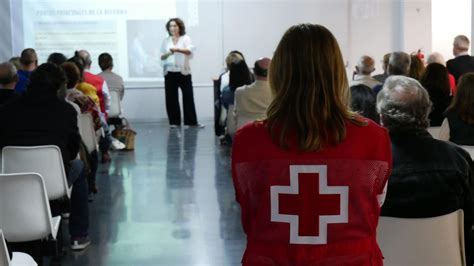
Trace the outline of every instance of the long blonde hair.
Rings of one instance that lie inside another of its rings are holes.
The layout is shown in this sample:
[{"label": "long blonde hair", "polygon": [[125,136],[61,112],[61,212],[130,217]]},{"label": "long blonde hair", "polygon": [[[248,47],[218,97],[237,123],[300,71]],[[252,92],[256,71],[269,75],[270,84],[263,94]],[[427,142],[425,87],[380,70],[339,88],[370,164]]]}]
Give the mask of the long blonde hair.
[{"label": "long blonde hair", "polygon": [[337,41],[330,31],[321,25],[309,24],[299,24],[289,28],[282,38],[274,54],[269,71],[269,82],[275,98],[267,110],[267,124],[269,132],[276,143],[284,148],[289,146],[288,138],[289,134],[296,134],[297,142],[297,148],[302,151],[318,151],[329,145],[334,145],[343,141],[346,135],[346,129],[345,124],[348,119],[359,125],[367,124],[359,116],[349,110],[350,97],[344,63]]}]

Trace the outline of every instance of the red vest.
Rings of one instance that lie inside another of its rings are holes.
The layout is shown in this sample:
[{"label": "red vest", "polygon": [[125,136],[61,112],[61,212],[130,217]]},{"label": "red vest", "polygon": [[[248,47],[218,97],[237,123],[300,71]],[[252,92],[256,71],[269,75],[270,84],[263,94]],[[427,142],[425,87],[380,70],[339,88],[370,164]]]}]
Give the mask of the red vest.
[{"label": "red vest", "polygon": [[94,86],[97,90],[97,94],[99,98],[101,112],[105,114],[106,112],[105,104],[104,100],[103,89],[104,79],[101,77],[97,75],[91,73],[87,71],[84,71],[84,81]]},{"label": "red vest", "polygon": [[391,169],[391,158],[390,141],[387,131],[371,121],[367,127],[359,127],[347,122],[347,136],[343,143],[319,152],[298,152],[294,149],[284,150],[273,144],[264,123],[248,124],[235,135],[232,158],[233,179],[237,198],[242,210],[242,224],[247,236],[247,247],[242,261],[245,266],[269,265],[382,265],[382,256],[376,241],[376,230],[380,209],[377,197],[383,190]]}]

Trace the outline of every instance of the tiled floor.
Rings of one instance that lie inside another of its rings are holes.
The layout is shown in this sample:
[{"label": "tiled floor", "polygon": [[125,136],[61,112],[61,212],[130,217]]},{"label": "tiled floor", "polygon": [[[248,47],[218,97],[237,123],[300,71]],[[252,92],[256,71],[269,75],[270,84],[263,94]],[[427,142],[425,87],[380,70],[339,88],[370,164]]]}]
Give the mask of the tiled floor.
[{"label": "tiled floor", "polygon": [[235,200],[230,171],[230,148],[218,145],[211,123],[208,123],[204,129],[190,128],[169,129],[166,124],[134,124],[133,128],[137,131],[135,152],[114,152],[112,162],[107,165],[101,164],[98,175],[99,194],[90,206],[90,233],[92,244],[87,250],[80,252],[67,251],[67,255],[62,260],[61,265],[126,266],[163,265],[169,266],[180,265],[224,266],[229,265],[239,265],[245,244],[245,236],[242,231],[240,221],[240,209]]}]

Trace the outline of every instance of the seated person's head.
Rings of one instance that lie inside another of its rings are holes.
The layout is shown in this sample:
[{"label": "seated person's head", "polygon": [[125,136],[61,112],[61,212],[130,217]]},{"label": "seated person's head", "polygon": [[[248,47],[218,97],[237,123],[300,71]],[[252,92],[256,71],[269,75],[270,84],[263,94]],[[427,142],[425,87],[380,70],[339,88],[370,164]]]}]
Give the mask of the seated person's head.
[{"label": "seated person's head", "polygon": [[465,123],[470,124],[474,124],[474,73],[466,73],[461,76],[457,85],[457,91],[450,106],[448,107],[448,111],[452,111],[456,112]]},{"label": "seated person's head", "polygon": [[65,90],[67,79],[65,74],[63,70],[58,66],[54,64],[48,63],[44,63],[37,68],[30,76],[30,82],[26,93],[31,96],[32,95],[46,95],[44,96],[51,95],[49,96],[56,95],[56,97],[61,90]]},{"label": "seated person's head", "polygon": [[238,51],[231,51],[228,55],[225,60],[227,69],[230,69],[230,65],[233,63],[237,63],[239,61],[245,61],[244,57],[242,53]]},{"label": "seated person's head", "polygon": [[425,70],[424,64],[422,60],[415,54],[414,54],[410,56],[411,62],[410,64],[409,77],[413,78],[417,80],[421,80],[420,79],[423,74]]},{"label": "seated person's head", "polygon": [[274,95],[274,99],[267,111],[269,131],[275,141],[282,147],[287,147],[289,135],[293,133],[297,134],[297,146],[299,150],[310,151],[318,151],[329,145],[334,145],[343,141],[346,133],[345,123],[349,120],[355,123],[363,124],[353,119],[356,115],[348,110],[349,100],[348,84],[345,67],[339,45],[331,32],[321,25],[307,24],[299,24],[289,28],[280,41],[274,53],[269,72],[269,83]]},{"label": "seated person's head", "polygon": [[367,86],[363,85],[356,85],[351,87],[350,86],[351,96],[351,109],[367,118],[369,118],[378,123],[379,119],[378,114],[376,110],[376,99],[374,94],[371,88]]},{"label": "seated person's head", "polygon": [[80,79],[79,82],[82,82],[83,80],[84,64],[84,60],[79,56],[79,52],[77,51],[76,51],[74,56],[68,59],[67,62],[71,62],[75,64],[78,67],[80,75]]},{"label": "seated person's head", "polygon": [[61,67],[65,72],[67,79],[67,89],[71,89],[76,87],[79,82],[80,78],[80,72],[77,66],[72,62],[66,62],[61,65]]},{"label": "seated person's head", "polygon": [[9,62],[5,62],[0,64],[0,88],[4,88],[13,89],[16,83],[18,78],[17,74],[17,70],[14,64],[13,64]]},{"label": "seated person's head", "polygon": [[103,53],[99,55],[98,59],[99,65],[102,71],[108,70],[113,68],[113,60],[112,56],[108,53]]},{"label": "seated person's head", "polygon": [[21,69],[20,57],[14,56],[16,57],[11,57],[9,60],[10,63],[14,64],[14,66],[15,66],[17,70]]},{"label": "seated person's head", "polygon": [[234,91],[239,87],[250,84],[252,81],[251,75],[248,67],[245,61],[244,60],[240,60],[236,62],[232,62],[230,65],[229,72],[229,87],[230,87],[232,91]]},{"label": "seated person's head", "polygon": [[26,70],[31,71],[35,69],[38,63],[37,55],[35,50],[31,48],[27,48],[22,51],[20,58],[20,63],[23,69]]},{"label": "seated person's head", "polygon": [[411,63],[411,60],[410,55],[404,52],[394,52],[390,54],[389,64],[387,68],[388,75],[401,75],[408,76],[409,74],[410,67]]},{"label": "seated person's head", "polygon": [[59,66],[65,62],[66,62],[67,59],[65,55],[61,53],[54,53],[50,54],[47,60],[48,64],[49,63],[55,64]]},{"label": "seated person's head", "polygon": [[369,56],[363,55],[359,60],[356,67],[356,73],[362,75],[370,75],[375,69],[374,65],[375,63],[373,59]]},{"label": "seated person's head", "polygon": [[271,61],[271,59],[267,58],[261,58],[254,62],[254,75],[255,75],[257,79],[262,79],[266,80],[266,79],[268,75],[268,71]]},{"label": "seated person's head", "polygon": [[431,111],[432,104],[428,93],[417,80],[408,77],[400,76],[390,76],[385,82],[383,88],[379,93],[377,97],[377,108],[381,118],[381,122],[384,127],[388,128],[390,132],[400,131],[421,130],[428,128],[430,124],[428,116]]}]

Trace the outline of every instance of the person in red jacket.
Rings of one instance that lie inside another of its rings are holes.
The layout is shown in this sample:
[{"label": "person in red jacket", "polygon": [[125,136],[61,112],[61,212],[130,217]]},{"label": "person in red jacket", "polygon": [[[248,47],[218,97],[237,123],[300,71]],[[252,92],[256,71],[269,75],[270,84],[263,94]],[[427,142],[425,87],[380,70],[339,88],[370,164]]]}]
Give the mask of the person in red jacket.
[{"label": "person in red jacket", "polygon": [[387,130],[349,110],[350,97],[345,69],[339,46],[332,33],[323,26],[311,24],[299,24],[288,29],[282,38],[274,54],[269,73],[269,80],[274,98],[267,112],[267,119],[249,124],[237,131],[233,144],[232,159],[232,174],[237,200],[241,207],[243,228],[247,236],[247,246],[241,263],[246,266],[275,265],[382,265],[382,254],[376,242],[376,229],[382,204],[385,196],[387,179],[391,171],[391,152],[389,136]]}]

